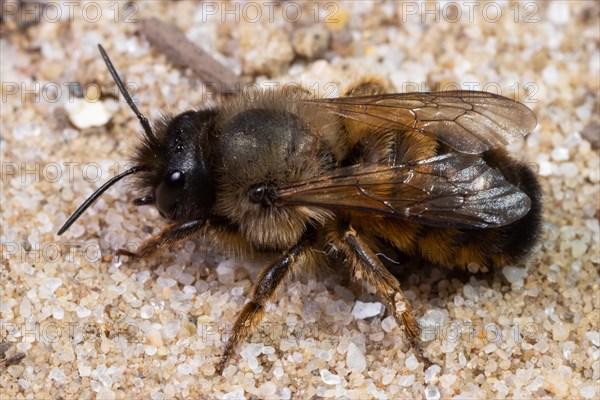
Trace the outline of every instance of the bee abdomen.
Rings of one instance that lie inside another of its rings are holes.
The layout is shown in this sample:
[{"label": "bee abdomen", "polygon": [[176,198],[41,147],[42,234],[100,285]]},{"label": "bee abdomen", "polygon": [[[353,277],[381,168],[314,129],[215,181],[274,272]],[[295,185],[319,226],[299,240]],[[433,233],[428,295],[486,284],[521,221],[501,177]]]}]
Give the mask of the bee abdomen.
[{"label": "bee abdomen", "polygon": [[531,253],[539,238],[541,231],[543,205],[541,187],[534,171],[526,164],[513,159],[502,149],[486,152],[483,159],[491,166],[499,169],[507,180],[529,196],[531,204],[529,212],[521,219],[507,226],[499,228],[500,236],[498,245],[504,257],[493,261],[500,262],[516,262],[531,255]]},{"label": "bee abdomen", "polygon": [[486,152],[483,156],[484,160],[491,166],[498,169],[508,181],[527,194],[531,201],[531,208],[524,217],[508,225],[496,228],[480,229],[447,229],[430,227],[422,229],[415,243],[418,247],[417,254],[427,261],[452,268],[456,267],[465,268],[471,264],[478,265],[481,270],[492,267],[518,263],[530,256],[539,238],[541,229],[542,201],[541,187],[533,170],[526,164],[513,159],[502,149]]}]

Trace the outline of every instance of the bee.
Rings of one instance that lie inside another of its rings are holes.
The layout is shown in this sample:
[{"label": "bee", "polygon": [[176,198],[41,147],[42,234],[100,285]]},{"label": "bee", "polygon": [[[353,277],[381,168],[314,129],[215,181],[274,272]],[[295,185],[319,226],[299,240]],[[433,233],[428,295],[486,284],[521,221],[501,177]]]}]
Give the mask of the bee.
[{"label": "bee", "polygon": [[536,125],[535,114],[523,104],[495,94],[462,90],[424,93],[386,94],[385,84],[370,78],[354,84],[339,98],[316,98],[303,88],[252,92],[223,99],[221,104],[163,117],[152,125],[133,102],[104,49],[99,45],[100,52],[117,86],[145,130],[133,156],[133,167],[107,181],[74,212],[57,234],[63,234],[102,193],[126,176],[133,175],[141,196],[132,203],[137,206],[154,205],[169,224],[162,232],[142,243],[136,252],[119,249],[116,254],[141,258],[192,235],[205,235],[224,249],[242,253],[246,251],[280,253],[279,257],[262,269],[253,285],[251,299],[238,316],[216,371],[221,374],[238,345],[248,339],[263,317],[266,302],[272,300],[281,283],[295,272],[322,265],[342,265],[353,279],[366,281],[375,291],[404,330],[411,344],[418,348],[420,331],[410,305],[396,277],[391,274],[379,257],[380,250],[390,246],[399,252],[450,268],[478,267],[482,269],[517,263],[529,257],[541,231],[542,194],[536,175],[528,165],[512,158],[503,146],[527,135]]}]

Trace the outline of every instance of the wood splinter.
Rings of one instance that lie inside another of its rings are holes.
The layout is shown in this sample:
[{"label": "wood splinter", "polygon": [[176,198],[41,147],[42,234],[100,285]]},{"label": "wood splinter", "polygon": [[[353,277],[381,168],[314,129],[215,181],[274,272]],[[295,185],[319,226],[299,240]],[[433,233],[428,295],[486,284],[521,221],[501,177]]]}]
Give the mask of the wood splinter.
[{"label": "wood splinter", "polygon": [[234,93],[239,85],[240,79],[233,71],[216,60],[209,54],[186,37],[184,33],[175,26],[164,22],[157,18],[154,17],[141,20],[141,33],[148,39],[149,43],[166,56],[171,63],[178,67],[189,68],[208,86],[220,93]]}]

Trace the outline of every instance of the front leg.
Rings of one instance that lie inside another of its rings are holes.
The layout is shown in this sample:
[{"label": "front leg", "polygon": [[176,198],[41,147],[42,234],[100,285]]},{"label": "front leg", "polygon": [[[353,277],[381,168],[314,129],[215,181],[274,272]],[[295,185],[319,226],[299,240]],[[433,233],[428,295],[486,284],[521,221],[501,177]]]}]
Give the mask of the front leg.
[{"label": "front leg", "polygon": [[132,252],[125,249],[119,249],[116,253],[117,256],[126,256],[134,258],[142,258],[152,253],[162,247],[170,245],[184,238],[201,230],[205,224],[206,219],[189,221],[181,224],[174,224],[169,226],[157,235],[148,239],[142,243],[137,252]]},{"label": "front leg", "polygon": [[263,316],[265,303],[273,298],[275,292],[289,271],[290,267],[302,250],[302,244],[297,244],[289,250],[279,259],[266,267],[260,272],[252,290],[253,291],[252,300],[246,304],[237,319],[232,330],[232,333],[225,347],[224,352],[216,370],[219,375],[222,375],[224,369],[230,357],[239,343],[245,341],[259,324]]}]

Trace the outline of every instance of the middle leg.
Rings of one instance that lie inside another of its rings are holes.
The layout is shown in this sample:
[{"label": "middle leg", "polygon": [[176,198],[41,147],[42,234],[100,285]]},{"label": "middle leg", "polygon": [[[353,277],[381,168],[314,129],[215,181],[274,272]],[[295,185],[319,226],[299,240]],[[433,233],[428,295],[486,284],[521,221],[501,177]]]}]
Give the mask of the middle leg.
[{"label": "middle leg", "polygon": [[278,260],[264,268],[260,273],[253,287],[253,291],[252,300],[246,304],[237,319],[232,330],[232,333],[225,347],[224,352],[216,370],[219,375],[222,375],[224,369],[229,359],[239,344],[248,338],[260,322],[264,313],[264,307],[266,302],[272,299],[277,289],[290,270],[291,265],[295,262],[302,250],[302,243],[296,245],[289,250]]}]

